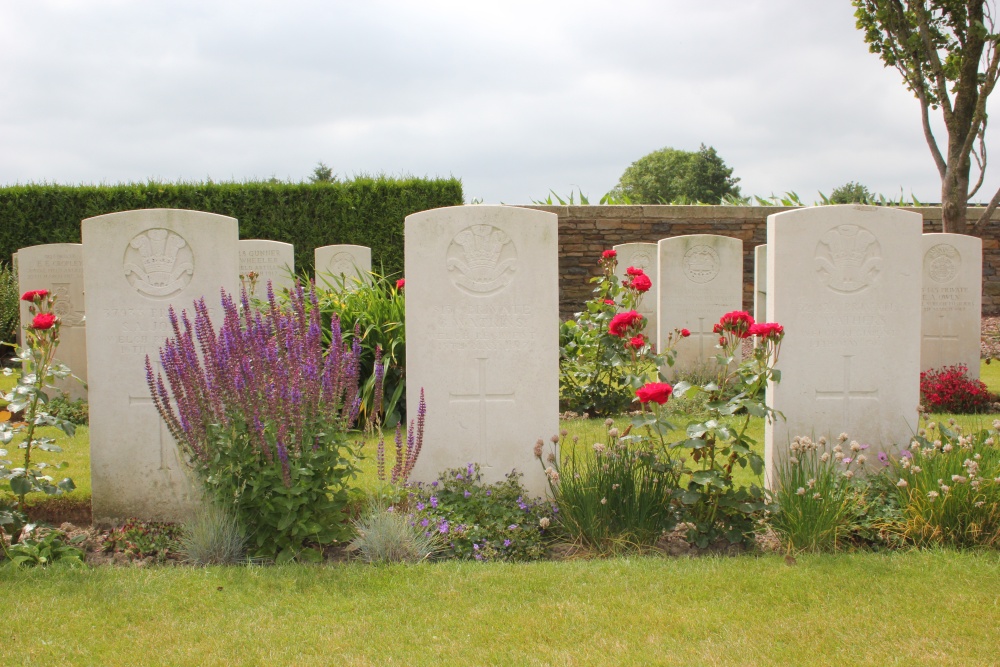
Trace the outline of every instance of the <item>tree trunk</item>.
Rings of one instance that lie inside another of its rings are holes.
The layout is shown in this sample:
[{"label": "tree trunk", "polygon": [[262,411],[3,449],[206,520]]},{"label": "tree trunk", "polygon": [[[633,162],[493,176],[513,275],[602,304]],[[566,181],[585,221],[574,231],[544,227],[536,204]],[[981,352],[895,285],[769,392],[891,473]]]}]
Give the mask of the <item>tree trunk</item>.
[{"label": "tree trunk", "polygon": [[949,188],[947,184],[942,184],[942,231],[946,233],[968,234],[969,226],[966,218],[967,206],[967,190],[956,184]]}]

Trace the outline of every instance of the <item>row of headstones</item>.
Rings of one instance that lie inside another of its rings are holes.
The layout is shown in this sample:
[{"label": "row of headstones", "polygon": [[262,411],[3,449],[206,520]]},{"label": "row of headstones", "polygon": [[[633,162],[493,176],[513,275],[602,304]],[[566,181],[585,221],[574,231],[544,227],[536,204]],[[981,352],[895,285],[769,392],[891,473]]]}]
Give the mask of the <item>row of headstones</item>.
[{"label": "row of headstones", "polygon": [[[629,267],[643,268],[653,285],[641,301],[640,310],[647,320],[646,334],[663,350],[674,328],[688,328],[692,336],[677,342],[677,362],[671,371],[676,372],[714,363],[716,336],[711,329],[724,313],[743,309],[743,242],[738,239],[716,235],[688,235],[663,239],[656,243],[628,243],[614,246],[618,261],[616,272],[623,280]],[[925,370],[958,364],[967,366],[970,377],[979,378],[982,259],[982,240],[973,236],[934,233],[922,235],[921,258],[922,311],[921,316],[920,369]],[[767,286],[767,244],[756,246],[754,257],[754,319],[762,322],[766,320]],[[864,258],[853,256],[849,248],[837,248],[837,261],[864,263]]]},{"label": "row of headstones", "polygon": [[[13,257],[21,292],[38,289],[47,289],[57,296],[56,309],[62,323],[58,359],[69,366],[80,380],[87,381],[86,323],[84,304],[83,244],[62,243],[33,246],[20,249]],[[294,247],[290,244],[276,241],[251,239],[239,241],[239,276],[247,276],[254,272],[257,277],[256,295],[262,296],[269,280],[276,292],[294,286]],[[347,289],[369,278],[371,269],[371,251],[369,247],[343,244],[315,248],[316,283],[334,284],[336,275]],[[73,399],[87,398],[86,384],[71,380],[58,382],[58,387]],[[22,302],[20,310],[21,328],[25,327],[31,319],[27,303]],[[142,257],[150,249],[138,248]]]},{"label": "row of headstones", "polygon": [[[499,481],[512,470],[522,473],[526,488],[535,495],[546,492],[546,476],[532,453],[532,443],[558,431],[558,263],[557,218],[554,214],[512,207],[473,206],[438,209],[407,216],[405,227],[405,269],[407,277],[407,402],[416,407],[423,391],[428,405],[424,447],[412,479],[431,482],[442,469],[479,462],[486,482]],[[780,363],[784,381],[769,388],[769,402],[787,418],[767,427],[765,449],[769,472],[793,435],[832,436],[842,431],[878,450],[905,444],[915,430],[920,347],[922,224],[919,214],[881,208],[844,206],[812,208],[769,216],[765,320],[782,322],[787,331]],[[90,393],[92,498],[95,522],[106,522],[131,516],[165,520],[182,519],[199,500],[178,459],[177,449],[150,401],[143,368],[146,354],[154,361],[170,329],[167,308],[186,309],[204,295],[218,318],[217,290],[238,290],[239,258],[236,219],[195,211],[145,210],[111,214],[82,221],[83,272]],[[660,266],[696,276],[711,296],[715,257],[690,239],[679,269],[661,261]],[[945,296],[968,259],[958,247],[933,253],[929,263]],[[716,249],[720,265],[727,257]]]}]

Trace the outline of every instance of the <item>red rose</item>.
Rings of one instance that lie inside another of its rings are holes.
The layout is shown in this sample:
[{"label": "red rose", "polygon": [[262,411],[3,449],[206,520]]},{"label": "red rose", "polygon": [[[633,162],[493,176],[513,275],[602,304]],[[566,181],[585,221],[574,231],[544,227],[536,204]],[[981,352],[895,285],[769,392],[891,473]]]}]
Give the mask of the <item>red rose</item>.
[{"label": "red rose", "polygon": [[629,340],[627,345],[633,349],[638,350],[642,348],[646,343],[646,338],[644,334],[639,334]]},{"label": "red rose", "polygon": [[397,280],[396,285],[396,289],[399,290],[403,290],[405,286],[405,279],[401,278]]},{"label": "red rose", "polygon": [[29,302],[33,302],[37,300],[40,300],[48,296],[49,291],[45,289],[38,290],[33,290],[25,292],[21,297],[21,300]]},{"label": "red rose", "polygon": [[602,252],[602,259],[612,259],[616,258],[617,254],[616,250],[612,249],[609,249]]},{"label": "red rose", "polygon": [[748,335],[754,336],[758,336],[764,339],[769,340],[780,341],[784,334],[783,326],[777,323],[755,323],[748,329]]},{"label": "red rose", "polygon": [[749,330],[754,323],[753,319],[746,311],[733,311],[722,316],[719,322],[712,330],[716,333],[721,333],[726,332],[731,333],[741,338],[746,338],[750,335]]},{"label": "red rose", "polygon": [[723,347],[725,347],[726,343],[726,338],[723,336],[722,335],[719,339],[719,345]]},{"label": "red rose", "polygon": [[643,316],[635,311],[626,311],[615,315],[612,319],[609,325],[609,333],[618,337],[625,337],[629,328],[631,328],[634,324],[642,322]]},{"label": "red rose", "polygon": [[648,291],[652,286],[651,279],[644,274],[640,274],[633,277],[626,286],[635,290],[641,293]]},{"label": "red rose", "polygon": [[643,269],[629,266],[626,271],[627,275],[631,276],[635,276],[644,275]]},{"label": "red rose", "polygon": [[665,383],[654,382],[646,384],[635,392],[641,403],[645,404],[651,401],[655,402],[661,405],[665,404],[672,393],[672,385]]},{"label": "red rose", "polygon": [[611,299],[605,299],[604,302],[605,305],[615,306],[615,301]]},{"label": "red rose", "polygon": [[44,330],[52,328],[55,324],[57,320],[56,314],[48,313],[40,313],[34,317],[31,327],[38,330]]},{"label": "red rose", "polygon": [[684,328],[680,330],[680,333],[681,337],[688,337],[692,334],[691,333],[688,329]]}]

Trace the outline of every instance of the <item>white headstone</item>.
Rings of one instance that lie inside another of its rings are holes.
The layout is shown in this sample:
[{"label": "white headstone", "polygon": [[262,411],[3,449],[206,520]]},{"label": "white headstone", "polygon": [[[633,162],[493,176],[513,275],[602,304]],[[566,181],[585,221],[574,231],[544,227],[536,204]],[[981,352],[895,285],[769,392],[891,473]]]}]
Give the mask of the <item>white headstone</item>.
[{"label": "white headstone", "polygon": [[625,243],[613,247],[617,254],[617,265],[616,274],[621,281],[627,278],[626,272],[629,267],[641,268],[651,280],[652,286],[641,299],[639,311],[647,320],[644,332],[652,343],[657,344],[657,316],[658,290],[657,243]]},{"label": "white headstone", "polygon": [[923,235],[923,289],[921,370],[929,370],[959,364],[967,365],[969,377],[980,378],[982,287],[982,240],[977,237],[955,234],[935,233]]},{"label": "white headstone", "polygon": [[233,294],[238,288],[237,220],[219,215],[188,210],[152,209],[107,214],[82,221],[90,386],[90,433],[93,518],[95,523],[106,524],[129,517],[175,521],[184,519],[198,501],[198,489],[179,457],[177,447],[153,405],[146,382],[145,361],[147,354],[158,369],[160,346],[172,332],[167,313],[169,305],[192,314],[192,302],[204,296],[218,323],[220,287]]},{"label": "white headstone", "polygon": [[420,212],[405,218],[405,246],[408,418],[415,417],[421,389],[425,391],[427,410],[424,446],[411,479],[432,482],[442,470],[478,462],[486,482],[500,481],[514,469],[523,474],[522,482],[531,493],[541,496],[546,490],[545,476],[531,449],[538,438],[546,438],[558,432],[558,277],[557,216],[551,213],[506,206],[460,206]]},{"label": "white headstone", "polygon": [[754,256],[754,309],[753,316],[756,322],[766,322],[766,300],[767,290],[766,286],[767,264],[767,244],[756,245]]},{"label": "white headstone", "polygon": [[[66,364],[77,377],[86,382],[87,375],[86,324],[84,314],[84,289],[82,244],[65,243],[40,245],[20,249],[17,254],[19,291],[23,293],[30,290],[46,289],[56,296],[56,313],[60,319],[60,340],[55,359]],[[56,386],[73,399],[86,399],[88,393],[84,384],[72,379],[57,381]],[[20,316],[22,329],[31,323],[32,317],[29,312],[28,303],[20,301]]]},{"label": "white headstone", "polygon": [[[272,283],[275,294],[294,287],[294,248],[292,244],[269,240],[248,239],[239,241],[239,275],[248,276],[252,271],[258,275],[254,296],[261,298],[266,297],[268,280]],[[249,279],[245,278],[244,282],[249,292]]]},{"label": "white headstone", "polygon": [[826,437],[833,443],[841,432],[871,448],[863,453],[874,463],[878,451],[892,452],[907,446],[916,430],[919,389],[920,330],[914,324],[920,320],[922,221],[920,214],[883,207],[844,205],[801,209],[770,215],[767,224],[768,266],[768,320],[785,326],[785,336],[780,352],[781,382],[768,387],[769,404],[786,417],[766,426],[765,451],[767,482],[772,483],[776,462],[785,459],[791,439],[797,436]]},{"label": "white headstone", "polygon": [[668,337],[675,328],[687,328],[691,335],[677,342],[677,360],[672,369],[663,369],[668,373],[703,368],[715,373],[716,369],[715,356],[720,352],[716,347],[719,336],[712,333],[713,327],[725,313],[742,310],[743,245],[741,240],[724,236],[699,234],[675,237],[659,240],[659,337],[657,350],[664,349]]},{"label": "white headstone", "polygon": [[371,279],[371,248],[364,246],[343,244],[325,246],[316,248],[314,252],[315,262],[315,278],[317,285],[327,284],[331,286],[337,286],[335,277],[342,276],[345,288],[354,289],[359,283],[369,283]]}]

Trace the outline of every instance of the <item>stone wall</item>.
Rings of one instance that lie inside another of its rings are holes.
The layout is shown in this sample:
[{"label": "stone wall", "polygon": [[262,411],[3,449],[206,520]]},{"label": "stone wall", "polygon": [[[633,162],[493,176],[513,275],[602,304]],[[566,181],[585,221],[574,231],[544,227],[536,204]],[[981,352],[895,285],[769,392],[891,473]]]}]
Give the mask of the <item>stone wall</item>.
[{"label": "stone wall", "polygon": [[[689,234],[718,234],[741,239],[744,244],[744,307],[751,311],[753,300],[753,247],[766,242],[766,220],[768,215],[790,209],[785,207],[679,206],[650,205],[646,206],[529,206],[525,207],[557,213],[559,220],[560,317],[564,319],[571,318],[591,295],[593,286],[588,279],[599,274],[597,263],[602,251],[620,243],[635,242],[654,242],[667,237]],[[1000,228],[998,211],[983,237],[983,314],[1000,314]],[[924,216],[924,232],[941,232],[941,209],[937,207],[906,208]],[[970,208],[969,218],[974,221],[980,214]]]}]

